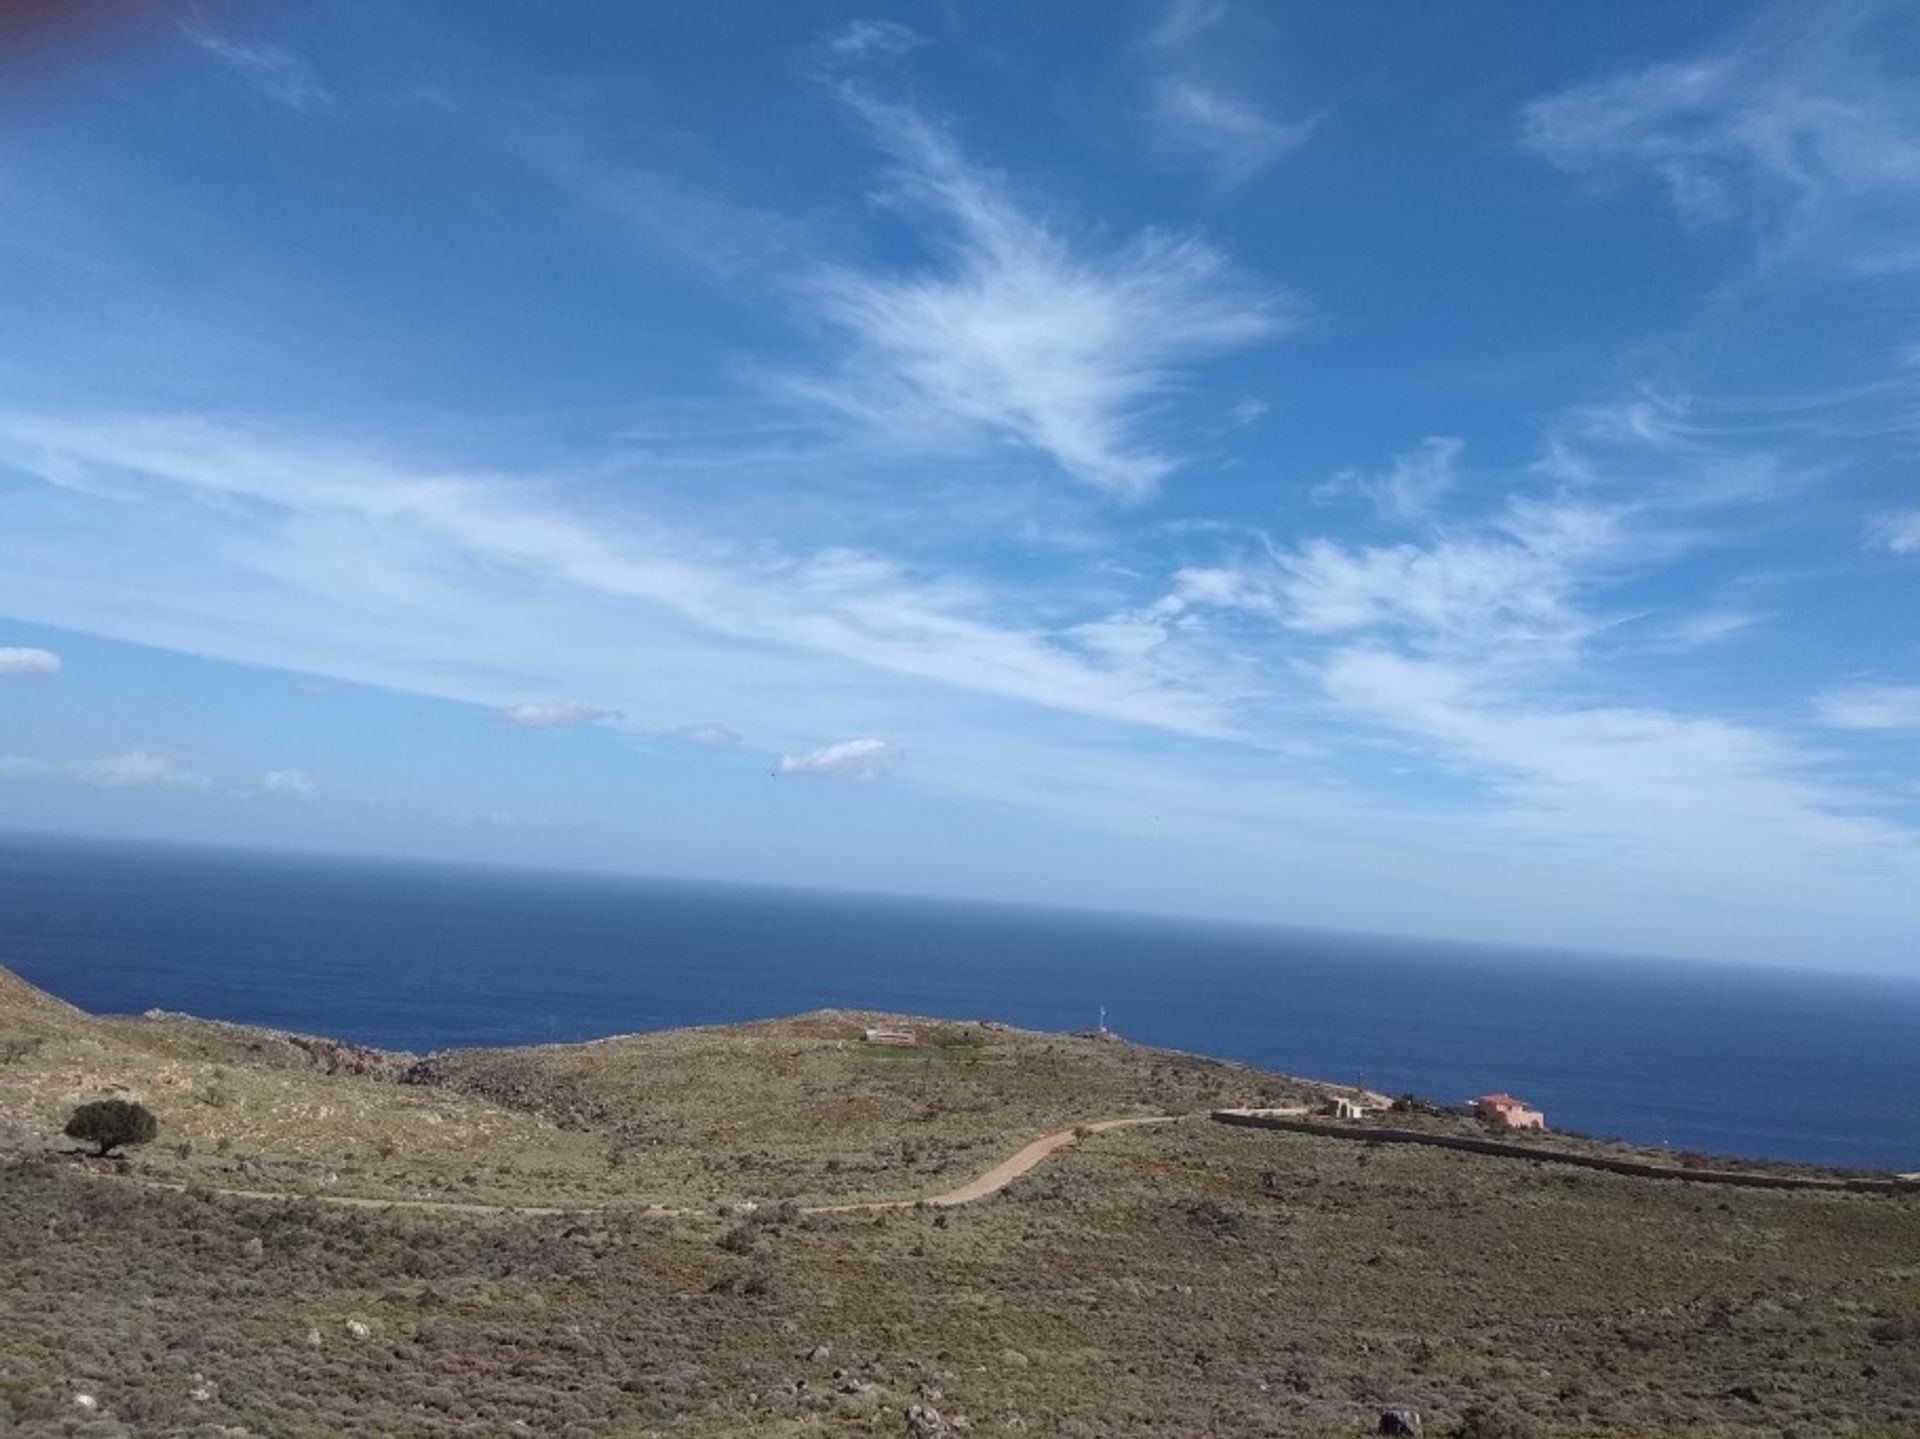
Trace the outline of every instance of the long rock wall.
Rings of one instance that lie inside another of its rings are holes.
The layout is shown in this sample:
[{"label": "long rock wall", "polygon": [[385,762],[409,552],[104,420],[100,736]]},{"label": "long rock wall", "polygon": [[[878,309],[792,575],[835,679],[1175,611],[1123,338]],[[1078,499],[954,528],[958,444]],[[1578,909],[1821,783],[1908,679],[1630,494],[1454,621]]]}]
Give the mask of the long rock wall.
[{"label": "long rock wall", "polygon": [[1771,1190],[1805,1190],[1920,1195],[1920,1182],[1896,1178],[1829,1178],[1687,1168],[1461,1135],[1447,1135],[1395,1128],[1325,1123],[1267,1114],[1225,1110],[1211,1113],[1212,1120],[1229,1125],[1286,1131],[1325,1137],[1379,1143],[1412,1144],[1535,1162],[1558,1163],[1630,1176]]}]

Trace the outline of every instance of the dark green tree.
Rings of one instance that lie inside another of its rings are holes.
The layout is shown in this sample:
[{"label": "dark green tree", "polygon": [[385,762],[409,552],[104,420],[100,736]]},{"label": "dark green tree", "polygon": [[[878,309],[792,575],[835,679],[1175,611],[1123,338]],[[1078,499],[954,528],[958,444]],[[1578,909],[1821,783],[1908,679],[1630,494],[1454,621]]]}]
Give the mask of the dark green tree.
[{"label": "dark green tree", "polygon": [[119,1099],[108,1099],[85,1103],[75,1109],[65,1128],[65,1136],[96,1146],[96,1157],[106,1157],[116,1146],[148,1143],[157,1135],[158,1125],[155,1116],[141,1103]]}]

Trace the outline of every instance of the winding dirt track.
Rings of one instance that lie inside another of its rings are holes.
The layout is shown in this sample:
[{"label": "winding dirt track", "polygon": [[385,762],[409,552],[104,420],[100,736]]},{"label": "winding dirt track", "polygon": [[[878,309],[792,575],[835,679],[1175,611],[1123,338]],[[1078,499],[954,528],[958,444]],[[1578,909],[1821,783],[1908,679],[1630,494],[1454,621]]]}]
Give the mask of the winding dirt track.
[{"label": "winding dirt track", "polygon": [[1014,1180],[1030,1171],[1051,1154],[1074,1141],[1080,1132],[1097,1133],[1121,1128],[1174,1122],[1178,1116],[1149,1116],[1102,1120],[1051,1133],[1036,1139],[1005,1160],[964,1185],[941,1194],[920,1199],[857,1202],[806,1208],[805,1213],[837,1213],[913,1207],[922,1204],[932,1207],[953,1207],[972,1203],[998,1192]]},{"label": "winding dirt track", "polygon": [[[664,1206],[581,1205],[569,1206],[504,1205],[445,1200],[329,1195],[215,1187],[136,1178],[129,1182],[182,1194],[191,1190],[240,1200],[279,1202],[306,1199],[331,1206],[380,1210],[396,1209],[459,1214],[549,1217],[617,1211],[643,1217],[677,1217],[711,1210]],[[1175,1122],[1180,1116],[1140,1116],[1090,1122],[1039,1137],[987,1171],[958,1188],[933,1196],[802,1207],[802,1214],[837,1214],[906,1209],[922,1205],[945,1208],[969,1204],[993,1195],[1035,1167],[1054,1152],[1073,1143],[1080,1134]]]}]

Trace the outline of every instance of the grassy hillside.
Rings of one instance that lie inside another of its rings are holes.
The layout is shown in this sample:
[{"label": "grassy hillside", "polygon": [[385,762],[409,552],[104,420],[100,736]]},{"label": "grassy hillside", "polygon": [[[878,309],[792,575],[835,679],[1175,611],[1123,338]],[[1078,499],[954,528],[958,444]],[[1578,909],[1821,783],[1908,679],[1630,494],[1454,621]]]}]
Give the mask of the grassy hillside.
[{"label": "grassy hillside", "polygon": [[[1312,1095],[1315,1085],[1237,1065],[1105,1040],[877,1014],[830,1012],[735,1026],[664,1031],[581,1044],[407,1055],[175,1015],[94,1019],[0,970],[0,1053],[23,1051],[0,1069],[0,1131],[12,1129],[17,1144],[47,1143],[76,1102],[111,1095],[140,1099],[160,1117],[164,1139],[139,1156],[148,1177],[174,1182],[384,1198],[450,1198],[505,1205],[707,1204],[724,1198],[819,1203],[916,1196],[956,1185],[1042,1131],[1124,1114],[1197,1112],[1223,1103],[1289,1103]],[[911,1027],[921,1043],[901,1049],[863,1045],[861,1033],[876,1023]]]},{"label": "grassy hillside", "polygon": [[[1109,1041],[920,1022],[924,1045],[888,1053],[856,1042],[868,1015],[843,1014],[417,1061],[177,1018],[94,1020],[0,973],[0,1414],[0,1433],[534,1435],[908,1434],[1361,1435],[1388,1406],[1420,1409],[1428,1434],[1920,1434],[1920,1203],[1911,1198],[1725,1190],[1213,1125],[1206,1108],[1304,1096],[1309,1083]],[[1149,1110],[1193,1115],[1179,1124],[1090,1135],[979,1205],[808,1216],[768,1203],[744,1218],[731,1201],[901,1196],[949,1188],[1049,1127]],[[141,1096],[161,1114],[162,1135],[121,1174],[66,1158],[56,1130],[69,1102],[106,1091]],[[568,1216],[338,1205],[340,1194],[611,1206]],[[270,1202],[221,1196],[206,1187],[311,1190],[315,1197]],[[171,1175],[197,1186],[183,1194],[141,1184]],[[636,1207],[652,1197],[687,1208],[667,1217]]]}]

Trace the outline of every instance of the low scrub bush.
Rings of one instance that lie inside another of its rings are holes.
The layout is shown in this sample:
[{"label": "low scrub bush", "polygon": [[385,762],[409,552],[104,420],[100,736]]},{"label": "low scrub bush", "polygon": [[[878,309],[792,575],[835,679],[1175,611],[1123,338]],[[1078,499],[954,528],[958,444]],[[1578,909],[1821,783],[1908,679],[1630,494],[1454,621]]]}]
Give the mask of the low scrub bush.
[{"label": "low scrub bush", "polygon": [[153,1113],[140,1103],[119,1099],[106,1099],[83,1104],[74,1110],[64,1129],[66,1137],[95,1145],[95,1156],[106,1157],[117,1147],[149,1143],[158,1133],[158,1124]]}]

